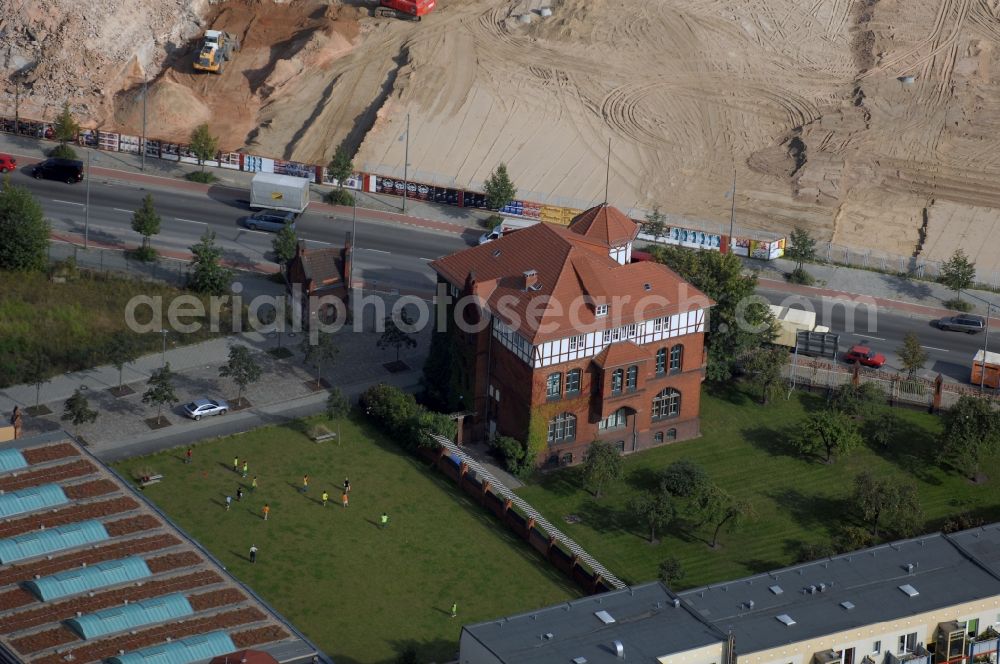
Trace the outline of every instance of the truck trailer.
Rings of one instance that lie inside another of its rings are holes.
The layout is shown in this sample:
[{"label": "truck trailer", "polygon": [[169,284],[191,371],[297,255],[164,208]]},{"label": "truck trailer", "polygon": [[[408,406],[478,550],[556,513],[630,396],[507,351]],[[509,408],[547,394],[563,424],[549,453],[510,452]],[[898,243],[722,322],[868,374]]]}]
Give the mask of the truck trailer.
[{"label": "truck trailer", "polygon": [[251,194],[250,209],[269,209],[285,211],[300,214],[307,208],[310,200],[310,181],[306,178],[268,173],[256,173],[251,182]]},{"label": "truck trailer", "polygon": [[992,389],[996,389],[1000,388],[1000,353],[979,350],[975,355],[973,359],[972,369],[970,379],[970,383],[977,386],[981,385]]},{"label": "truck trailer", "polygon": [[768,305],[776,323],[776,337],[772,343],[795,350],[798,338],[798,333],[804,331],[808,332],[827,333],[831,332],[828,327],[816,325],[816,316],[815,312],[774,305]]}]

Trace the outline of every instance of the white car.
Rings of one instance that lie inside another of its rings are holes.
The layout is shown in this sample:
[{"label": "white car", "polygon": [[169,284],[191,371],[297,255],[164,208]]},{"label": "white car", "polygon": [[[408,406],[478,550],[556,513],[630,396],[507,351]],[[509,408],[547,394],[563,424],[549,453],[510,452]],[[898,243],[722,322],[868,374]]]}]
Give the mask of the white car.
[{"label": "white car", "polygon": [[201,398],[193,401],[185,405],[183,409],[187,416],[197,421],[206,416],[222,415],[226,414],[229,409],[228,403],[222,399],[216,400]]}]

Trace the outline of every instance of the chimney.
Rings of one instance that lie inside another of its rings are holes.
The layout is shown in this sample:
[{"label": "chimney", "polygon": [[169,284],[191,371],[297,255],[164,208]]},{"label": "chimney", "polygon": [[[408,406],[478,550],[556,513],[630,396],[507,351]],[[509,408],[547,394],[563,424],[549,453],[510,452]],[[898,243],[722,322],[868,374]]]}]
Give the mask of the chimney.
[{"label": "chimney", "polygon": [[534,290],[538,284],[538,275],[537,271],[533,269],[529,269],[523,273],[524,279],[524,291]]},{"label": "chimney", "polygon": [[353,254],[352,235],[349,231],[346,235],[343,253],[343,273],[342,277],[347,291],[351,291],[353,278],[352,263]]}]

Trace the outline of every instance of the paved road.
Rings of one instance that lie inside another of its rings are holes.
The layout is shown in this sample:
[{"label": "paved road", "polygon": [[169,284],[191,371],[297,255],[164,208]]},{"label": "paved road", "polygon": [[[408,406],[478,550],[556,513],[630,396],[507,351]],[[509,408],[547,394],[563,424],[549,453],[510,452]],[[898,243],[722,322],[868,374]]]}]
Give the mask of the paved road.
[{"label": "paved road", "polygon": [[[983,348],[984,338],[982,334],[971,335],[959,332],[947,332],[937,329],[933,319],[907,315],[865,306],[855,306],[830,298],[791,296],[787,293],[759,288],[759,293],[772,303],[810,309],[817,312],[817,324],[828,326],[834,332],[841,334],[841,347],[843,351],[852,344],[865,344],[886,355],[888,367],[899,370],[902,366],[895,351],[901,346],[904,338],[910,331],[915,333],[930,357],[922,374],[931,378],[940,372],[945,378],[968,383],[972,356]],[[993,344],[1000,349],[1000,333]]]},{"label": "paved road", "polygon": [[[120,247],[135,245],[142,238],[130,228],[132,214],[146,193],[152,193],[157,211],[162,218],[161,233],[153,237],[153,245],[162,252],[186,252],[207,228],[215,231],[225,259],[236,265],[251,266],[272,261],[271,244],[274,234],[243,228],[238,221],[249,213],[249,191],[223,186],[212,187],[206,196],[198,192],[149,185],[111,176],[96,175],[90,182],[89,224],[87,224],[87,183],[70,185],[59,182],[33,179],[28,174],[28,166],[19,165],[18,171],[12,174],[12,183],[27,187],[37,196],[55,232],[66,232],[82,236],[89,225],[89,240],[101,246]],[[410,290],[433,289],[434,277],[425,266],[427,262],[469,245],[477,232],[470,230],[450,233],[392,224],[372,217],[365,210],[358,210],[355,268],[357,278],[395,288],[405,287]],[[352,227],[352,218],[308,210],[296,222],[298,236],[312,246],[342,246]]]}]

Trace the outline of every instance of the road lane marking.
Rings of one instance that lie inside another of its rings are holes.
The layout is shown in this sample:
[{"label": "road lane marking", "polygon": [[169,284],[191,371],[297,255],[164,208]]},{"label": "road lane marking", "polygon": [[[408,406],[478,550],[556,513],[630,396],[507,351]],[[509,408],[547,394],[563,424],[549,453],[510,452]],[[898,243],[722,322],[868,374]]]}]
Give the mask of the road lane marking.
[{"label": "road lane marking", "polygon": [[117,211],[130,214],[134,212],[133,210],[130,210],[118,208],[111,208],[115,211]]},{"label": "road lane marking", "polygon": [[385,254],[391,254],[391,252],[383,250],[372,249],[368,248],[361,248],[364,250],[370,252]]},{"label": "road lane marking", "polygon": [[854,335],[861,338],[863,338],[870,339],[880,341],[884,341],[887,339],[872,336],[857,334]]},{"label": "road lane marking", "polygon": [[52,202],[65,204],[70,205],[74,205],[82,207],[85,205],[83,203],[73,202],[63,200],[59,199],[50,199]]},{"label": "road lane marking", "polygon": [[[271,235],[271,233],[263,231],[256,230],[250,229],[241,229],[242,231],[243,232],[259,234],[266,235]],[[195,222],[198,223],[202,223],[200,222]]]},{"label": "road lane marking", "polygon": [[944,352],[950,352],[950,350],[941,348],[925,346],[921,345],[921,347],[930,350],[932,350]]},{"label": "road lane marking", "polygon": [[332,243],[308,238],[302,238],[309,242],[324,245],[332,246]]},{"label": "road lane marking", "polygon": [[175,218],[176,221],[196,224],[203,225],[207,225],[207,222],[198,221],[181,218]]},{"label": "road lane marking", "polygon": [[430,262],[431,262],[437,259],[425,258],[422,257],[417,259],[420,260]]}]

